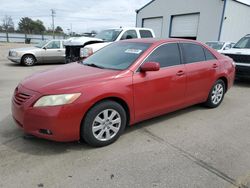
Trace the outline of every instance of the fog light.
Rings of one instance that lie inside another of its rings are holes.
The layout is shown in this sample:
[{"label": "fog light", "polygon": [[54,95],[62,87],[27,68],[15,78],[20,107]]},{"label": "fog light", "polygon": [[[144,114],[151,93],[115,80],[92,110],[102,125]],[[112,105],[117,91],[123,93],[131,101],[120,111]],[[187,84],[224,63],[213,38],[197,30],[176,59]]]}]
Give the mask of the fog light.
[{"label": "fog light", "polygon": [[41,129],[40,128],[39,133],[43,134],[52,135],[52,131],[51,131],[47,129]]}]

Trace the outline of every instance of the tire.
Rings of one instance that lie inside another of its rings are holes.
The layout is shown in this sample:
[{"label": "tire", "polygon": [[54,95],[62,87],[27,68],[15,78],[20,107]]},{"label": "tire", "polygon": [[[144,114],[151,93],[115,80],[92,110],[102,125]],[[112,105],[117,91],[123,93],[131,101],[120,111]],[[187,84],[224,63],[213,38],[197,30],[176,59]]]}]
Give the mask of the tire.
[{"label": "tire", "polygon": [[100,147],[108,145],[116,141],[120,136],[124,130],[126,123],[127,120],[126,113],[123,107],[118,103],[114,101],[108,100],[96,104],[93,108],[92,108],[88,111],[82,124],[81,131],[81,137],[90,145],[96,147]]},{"label": "tire", "polygon": [[225,89],[225,84],[223,80],[219,79],[220,80],[217,80],[211,89],[207,100],[205,103],[206,106],[210,108],[215,108],[219,106],[223,100],[224,99]]},{"label": "tire", "polygon": [[36,59],[35,58],[33,55],[24,55],[22,59],[22,64],[26,66],[32,66],[36,63]]}]

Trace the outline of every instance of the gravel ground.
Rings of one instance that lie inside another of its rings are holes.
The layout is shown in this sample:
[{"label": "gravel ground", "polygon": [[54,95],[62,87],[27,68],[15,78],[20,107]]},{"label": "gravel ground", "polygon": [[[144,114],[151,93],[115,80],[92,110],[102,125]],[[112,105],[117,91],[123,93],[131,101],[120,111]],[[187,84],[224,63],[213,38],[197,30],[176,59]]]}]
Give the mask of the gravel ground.
[{"label": "gravel ground", "polygon": [[6,59],[8,49],[17,47],[28,46],[23,44],[12,44],[0,43],[0,187],[110,187],[166,187],[183,188],[187,187],[216,188],[250,187],[250,82],[236,82],[235,86],[227,93],[223,102],[218,109],[207,109],[199,105],[194,106],[166,115],[140,123],[126,130],[117,142],[109,146],[101,148],[92,148],[83,143],[58,143],[35,138],[26,138],[13,121],[10,112],[10,103],[12,92],[20,80],[32,73],[61,65],[42,65],[31,67],[24,67],[14,64]]}]

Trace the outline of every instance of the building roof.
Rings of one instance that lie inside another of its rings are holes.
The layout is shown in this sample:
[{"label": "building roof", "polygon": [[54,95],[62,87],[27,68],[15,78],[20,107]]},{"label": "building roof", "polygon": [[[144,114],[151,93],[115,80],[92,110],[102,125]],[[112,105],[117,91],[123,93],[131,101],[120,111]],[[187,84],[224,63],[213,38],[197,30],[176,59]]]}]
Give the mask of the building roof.
[{"label": "building roof", "polygon": [[[152,0],[139,9],[136,10],[136,13],[138,13],[143,9],[155,1],[156,0]],[[248,4],[239,0],[232,0],[234,1],[247,6],[250,7],[250,4]]]}]

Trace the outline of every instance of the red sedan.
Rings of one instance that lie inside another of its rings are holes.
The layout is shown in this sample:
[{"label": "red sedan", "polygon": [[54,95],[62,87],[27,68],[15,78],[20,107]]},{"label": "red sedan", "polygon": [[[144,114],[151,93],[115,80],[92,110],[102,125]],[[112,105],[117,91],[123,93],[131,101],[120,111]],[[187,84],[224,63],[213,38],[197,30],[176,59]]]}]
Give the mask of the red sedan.
[{"label": "red sedan", "polygon": [[138,39],[118,42],[112,44],[102,49],[83,61],[58,67],[45,72],[37,73],[27,78],[20,83],[15,90],[12,102],[12,114],[18,125],[27,133],[43,138],[58,141],[74,141],[82,138],[89,144],[93,146],[105,146],[117,140],[126,126],[147,119],[190,106],[198,103],[202,103],[211,108],[219,106],[226,92],[233,84],[235,73],[235,65],[231,59],[218,53],[214,50],[196,41],[177,39],[158,40],[152,39]]}]

